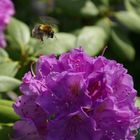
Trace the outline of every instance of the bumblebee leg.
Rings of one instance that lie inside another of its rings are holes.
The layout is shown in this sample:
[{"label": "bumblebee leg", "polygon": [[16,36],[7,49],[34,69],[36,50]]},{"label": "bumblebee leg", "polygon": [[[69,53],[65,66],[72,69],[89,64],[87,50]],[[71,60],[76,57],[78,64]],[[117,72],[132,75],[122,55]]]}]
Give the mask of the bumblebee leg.
[{"label": "bumblebee leg", "polygon": [[43,38],[44,37],[40,36],[40,39],[43,43]]}]

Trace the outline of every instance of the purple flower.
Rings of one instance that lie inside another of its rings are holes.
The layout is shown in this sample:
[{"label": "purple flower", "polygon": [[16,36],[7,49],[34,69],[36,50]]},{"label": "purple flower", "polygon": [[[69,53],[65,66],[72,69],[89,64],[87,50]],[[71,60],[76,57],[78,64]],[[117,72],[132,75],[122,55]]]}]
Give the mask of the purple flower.
[{"label": "purple flower", "polygon": [[[15,133],[14,134],[13,140],[37,140],[35,139],[44,140],[135,140],[135,137],[137,130],[140,126],[140,108],[135,107],[136,91],[133,86],[133,78],[128,74],[126,69],[120,64],[115,61],[106,59],[105,57],[101,56],[93,58],[89,56],[80,48],[74,49],[71,52],[62,54],[58,59],[53,55],[40,57],[37,63],[35,76],[29,71],[23,78],[23,82],[20,87],[21,92],[25,95],[19,96],[16,102],[13,106],[16,113],[21,117],[20,121],[16,122],[13,128]],[[21,127],[25,123],[25,128]]]},{"label": "purple flower", "polygon": [[10,21],[11,16],[13,15],[15,11],[14,12],[14,7],[12,1],[10,0],[1,0],[0,3],[0,47],[5,47],[6,45],[4,33],[4,31],[6,27],[6,26]]}]

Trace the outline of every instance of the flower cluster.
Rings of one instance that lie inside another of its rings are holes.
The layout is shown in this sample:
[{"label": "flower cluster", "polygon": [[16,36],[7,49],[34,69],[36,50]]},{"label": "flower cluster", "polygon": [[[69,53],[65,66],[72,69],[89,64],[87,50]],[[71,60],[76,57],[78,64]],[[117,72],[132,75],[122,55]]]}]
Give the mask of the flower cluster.
[{"label": "flower cluster", "polygon": [[19,97],[13,106],[15,111],[21,118],[21,120],[16,122],[13,128],[15,132],[13,140],[84,140],[135,140],[135,137],[137,130],[140,126],[140,112],[139,108],[135,107],[136,90],[133,87],[133,78],[128,74],[126,69],[120,64],[115,61],[106,59],[105,57],[101,56],[93,58],[87,55],[81,48],[71,50],[71,52],[62,54],[58,60],[54,55],[46,56],[41,56],[38,61],[36,67],[36,73],[35,75],[30,72],[26,73],[23,78],[23,82],[20,88],[21,92],[25,95]]},{"label": "flower cluster", "polygon": [[6,26],[10,21],[11,16],[14,14],[14,7],[12,2],[10,1],[12,0],[0,0],[0,47],[5,47],[6,45],[5,39],[4,32]]}]

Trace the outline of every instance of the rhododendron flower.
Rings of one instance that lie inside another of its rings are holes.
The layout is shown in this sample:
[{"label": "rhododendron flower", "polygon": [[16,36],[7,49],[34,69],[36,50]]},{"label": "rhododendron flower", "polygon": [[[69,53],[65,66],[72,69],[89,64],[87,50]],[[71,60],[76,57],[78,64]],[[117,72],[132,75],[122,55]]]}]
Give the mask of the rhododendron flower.
[{"label": "rhododendron flower", "polygon": [[6,26],[10,21],[11,16],[13,15],[15,11],[14,12],[14,8],[13,4],[11,0],[0,0],[0,47],[5,47],[6,45],[4,33],[4,31],[6,27]]},{"label": "rhododendron flower", "polygon": [[14,135],[13,140],[87,140],[135,140],[135,137],[137,130],[140,126],[140,112],[139,108],[135,107],[136,91],[133,86],[133,78],[128,74],[126,69],[120,64],[115,61],[106,59],[105,57],[101,56],[93,58],[87,55],[81,48],[71,50],[71,52],[62,54],[58,60],[54,55],[46,56],[41,56],[38,61],[36,67],[36,72],[35,76],[32,72],[27,72],[23,78],[23,82],[20,87],[21,92],[25,95],[19,96],[16,102],[13,106],[15,111],[21,118],[21,120],[17,121],[14,126]]}]

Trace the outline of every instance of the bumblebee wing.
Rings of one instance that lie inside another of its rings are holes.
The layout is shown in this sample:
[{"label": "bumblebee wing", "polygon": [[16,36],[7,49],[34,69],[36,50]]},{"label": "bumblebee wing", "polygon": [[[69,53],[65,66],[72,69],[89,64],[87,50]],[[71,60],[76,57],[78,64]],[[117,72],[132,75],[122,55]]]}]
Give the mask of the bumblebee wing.
[{"label": "bumblebee wing", "polygon": [[58,20],[55,19],[55,18],[47,16],[40,16],[40,20],[44,23],[46,23],[52,26],[55,26],[59,24]]}]

